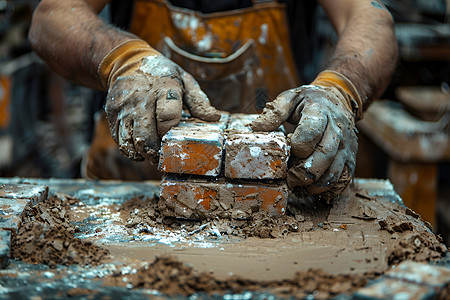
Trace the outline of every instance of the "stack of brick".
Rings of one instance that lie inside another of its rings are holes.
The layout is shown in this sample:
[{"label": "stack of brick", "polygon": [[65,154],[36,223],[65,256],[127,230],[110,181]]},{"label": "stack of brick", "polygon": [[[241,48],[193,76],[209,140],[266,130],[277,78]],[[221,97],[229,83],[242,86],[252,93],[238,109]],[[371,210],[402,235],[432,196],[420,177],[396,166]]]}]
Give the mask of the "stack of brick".
[{"label": "stack of brick", "polygon": [[290,148],[285,134],[281,131],[262,133],[254,133],[248,126],[258,115],[230,114],[223,114],[221,119],[215,123],[203,123],[198,120],[190,118],[184,118],[177,127],[173,128],[163,137],[159,164],[159,168],[164,174],[160,189],[160,209],[165,216],[199,219],[215,216],[242,219],[248,218],[253,212],[264,210],[274,216],[284,214],[286,207],[288,191],[285,181]]}]

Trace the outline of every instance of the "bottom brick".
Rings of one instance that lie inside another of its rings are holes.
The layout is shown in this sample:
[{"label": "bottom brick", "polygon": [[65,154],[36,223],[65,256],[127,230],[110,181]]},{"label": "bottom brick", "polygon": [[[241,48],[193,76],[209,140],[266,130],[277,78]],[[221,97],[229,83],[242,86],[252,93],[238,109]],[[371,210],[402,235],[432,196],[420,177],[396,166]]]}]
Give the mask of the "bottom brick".
[{"label": "bottom brick", "polygon": [[237,183],[231,183],[224,180],[218,180],[214,182],[197,179],[184,180],[171,177],[165,177],[161,183],[160,188],[160,197],[159,208],[163,215],[169,217],[177,217],[195,219],[202,219],[215,216],[226,218],[245,219],[249,217],[252,213],[263,209],[273,216],[283,215],[286,209],[288,190],[285,183],[274,184],[252,183],[247,182]]}]

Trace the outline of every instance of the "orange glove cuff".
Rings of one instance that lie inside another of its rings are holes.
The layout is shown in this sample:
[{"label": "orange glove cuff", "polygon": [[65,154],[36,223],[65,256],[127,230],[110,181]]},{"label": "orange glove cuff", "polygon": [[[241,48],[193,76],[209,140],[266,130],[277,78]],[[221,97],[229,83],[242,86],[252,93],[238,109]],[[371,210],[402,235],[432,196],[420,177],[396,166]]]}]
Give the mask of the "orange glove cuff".
[{"label": "orange glove cuff", "polygon": [[327,87],[332,87],[337,88],[348,102],[344,104],[348,109],[354,113],[356,120],[362,119],[363,113],[363,108],[362,101],[360,97],[358,92],[352,82],[343,75],[338,72],[331,70],[326,70],[321,72],[311,84],[316,85]]},{"label": "orange glove cuff", "polygon": [[106,90],[112,84],[119,75],[125,75],[129,71],[139,67],[137,64],[142,58],[153,55],[162,55],[146,42],[140,39],[135,39],[133,40],[129,40],[122,43],[113,48],[103,59],[100,63],[97,70],[99,76],[103,86]]}]

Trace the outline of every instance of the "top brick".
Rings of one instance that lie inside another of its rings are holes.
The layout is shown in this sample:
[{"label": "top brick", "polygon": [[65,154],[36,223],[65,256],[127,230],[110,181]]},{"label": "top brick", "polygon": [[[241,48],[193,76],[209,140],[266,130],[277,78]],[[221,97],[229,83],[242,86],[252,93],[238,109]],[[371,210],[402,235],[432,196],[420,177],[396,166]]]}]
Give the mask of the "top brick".
[{"label": "top brick", "polygon": [[223,114],[221,119],[217,122],[206,123],[193,119],[183,119],[178,126],[173,128],[163,137],[162,142],[159,164],[159,168],[162,172],[169,173],[188,174],[208,176],[218,176],[221,172],[224,138],[223,133],[228,120],[228,114]]},{"label": "top brick", "polygon": [[278,131],[272,132],[253,132],[249,125],[260,115],[254,114],[233,114],[230,118],[228,129],[226,131],[225,154],[225,177],[236,179],[285,179],[287,171],[287,163],[289,156],[290,148],[281,126]]},{"label": "top brick", "polygon": [[273,132],[251,133],[234,133],[227,136],[225,148],[226,155],[225,160],[225,177],[236,179],[282,179],[286,177],[287,169],[287,162],[289,155],[289,148],[287,144],[287,140],[283,133],[279,132]]}]

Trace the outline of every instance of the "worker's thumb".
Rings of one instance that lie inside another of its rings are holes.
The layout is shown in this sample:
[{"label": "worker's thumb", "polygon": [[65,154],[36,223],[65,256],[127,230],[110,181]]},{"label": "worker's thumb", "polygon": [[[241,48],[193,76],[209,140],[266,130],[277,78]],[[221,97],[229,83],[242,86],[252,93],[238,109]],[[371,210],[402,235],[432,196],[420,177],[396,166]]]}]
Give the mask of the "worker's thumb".
[{"label": "worker's thumb", "polygon": [[255,131],[272,131],[277,129],[286,121],[287,121],[297,106],[299,101],[298,98],[298,93],[293,89],[284,92],[279,95],[276,99],[271,102],[267,103],[262,113],[258,117],[257,119],[250,124],[251,128]]},{"label": "worker's thumb", "polygon": [[185,89],[184,94],[183,100],[189,111],[192,116],[199,119],[206,121],[217,121],[220,119],[221,115],[220,111],[215,108],[211,105],[209,100],[207,96],[201,89],[199,85],[196,81],[191,75],[186,72],[182,72],[182,77],[184,84]]},{"label": "worker's thumb", "polygon": [[161,137],[169,131],[169,129],[177,125],[180,121],[183,107],[182,98],[182,88],[179,82],[174,79],[170,79],[161,90],[159,97],[156,102],[156,114],[158,135]]}]

